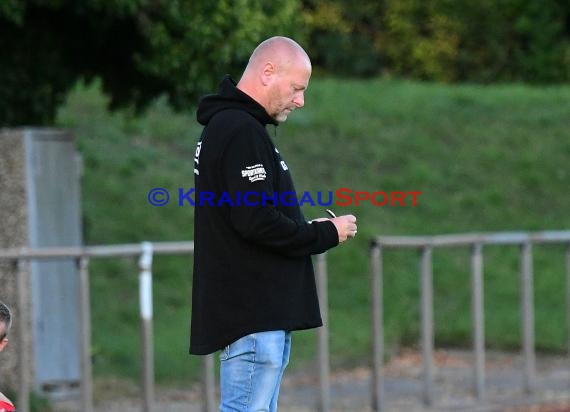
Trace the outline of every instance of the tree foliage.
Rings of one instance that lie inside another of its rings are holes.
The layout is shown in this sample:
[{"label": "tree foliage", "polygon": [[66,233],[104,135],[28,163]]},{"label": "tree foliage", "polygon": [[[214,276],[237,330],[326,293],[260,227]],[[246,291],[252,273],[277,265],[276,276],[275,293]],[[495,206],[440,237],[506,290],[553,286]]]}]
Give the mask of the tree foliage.
[{"label": "tree foliage", "polygon": [[224,71],[238,76],[254,46],[264,38],[279,34],[292,36],[307,48],[317,70],[344,76],[374,76],[386,73],[395,76],[442,82],[498,82],[513,81],[550,83],[570,81],[570,3],[566,0],[362,0],[356,4],[349,0],[0,0],[0,125],[49,124],[70,87],[80,79],[89,80],[100,77],[104,89],[112,98],[112,106],[133,105],[139,109],[159,95],[166,95],[175,109],[193,107],[199,94],[213,89]]},{"label": "tree foliage", "polygon": [[395,73],[428,80],[494,82],[498,81],[561,82],[570,80],[570,61],[568,54],[570,50],[570,3],[559,0],[507,0],[499,2],[492,0],[466,1],[444,0],[400,0],[389,2],[385,11],[386,46],[385,51]]},{"label": "tree foliage", "polygon": [[363,1],[355,5],[354,1],[344,0],[303,0],[304,18],[308,27],[310,39],[308,43],[310,55],[318,67],[335,74],[355,76],[369,76],[378,74],[383,68],[382,33],[381,17],[384,13],[385,1]]},{"label": "tree foliage", "polygon": [[482,82],[519,81],[543,83],[570,81],[570,3],[565,0],[478,0],[388,0],[360,2],[357,7],[350,0],[303,0],[314,55],[321,67],[330,72],[360,76],[384,73],[412,78],[447,82],[468,81]]},{"label": "tree foliage", "polygon": [[0,4],[0,119],[0,125],[48,124],[52,122],[57,108],[75,82],[80,79],[90,80],[100,77],[104,89],[112,98],[112,106],[134,105],[139,109],[159,95],[166,94],[174,108],[194,107],[197,96],[207,90],[212,90],[225,72],[238,75],[254,46],[266,37],[277,34],[299,36],[298,2],[288,0],[177,0],[2,0]]}]

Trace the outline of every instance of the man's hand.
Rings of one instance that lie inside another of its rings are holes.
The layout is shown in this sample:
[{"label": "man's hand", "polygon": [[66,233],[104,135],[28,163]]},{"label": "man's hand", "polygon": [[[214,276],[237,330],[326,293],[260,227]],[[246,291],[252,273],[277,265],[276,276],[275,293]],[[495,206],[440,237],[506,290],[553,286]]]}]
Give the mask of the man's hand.
[{"label": "man's hand", "polygon": [[353,215],[343,215],[330,219],[336,227],[339,237],[339,244],[347,240],[347,239],[355,236],[357,232],[356,217]]}]

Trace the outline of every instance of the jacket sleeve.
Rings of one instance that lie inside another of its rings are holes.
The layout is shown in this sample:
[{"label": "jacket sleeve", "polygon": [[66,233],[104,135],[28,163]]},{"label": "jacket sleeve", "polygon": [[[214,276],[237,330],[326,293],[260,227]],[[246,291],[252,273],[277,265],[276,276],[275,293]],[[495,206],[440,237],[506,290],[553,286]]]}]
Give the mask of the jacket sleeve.
[{"label": "jacket sleeve", "polygon": [[[245,123],[230,141],[224,151],[221,164],[224,185],[232,199],[240,198],[248,203],[230,207],[230,218],[233,228],[244,238],[258,245],[269,249],[276,253],[288,256],[303,256],[322,253],[338,244],[338,234],[333,223],[328,221],[310,223],[302,219],[293,219],[283,212],[283,206],[278,207],[279,196],[275,197],[276,189],[273,185],[273,175],[281,172],[273,157],[272,146],[256,125]],[[300,207],[296,205],[288,207]]]}]

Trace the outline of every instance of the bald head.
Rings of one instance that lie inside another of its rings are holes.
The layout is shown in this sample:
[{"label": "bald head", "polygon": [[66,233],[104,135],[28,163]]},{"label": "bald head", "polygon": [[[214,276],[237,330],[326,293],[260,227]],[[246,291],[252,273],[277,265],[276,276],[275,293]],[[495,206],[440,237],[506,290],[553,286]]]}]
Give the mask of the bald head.
[{"label": "bald head", "polygon": [[304,92],[307,88],[312,69],[310,59],[304,49],[295,41],[286,37],[277,36],[268,39],[259,44],[253,52],[246,68],[238,84],[238,88],[247,94],[263,106],[271,117],[280,122],[285,121],[291,111],[304,105]]},{"label": "bald head", "polygon": [[293,64],[300,62],[309,66],[311,65],[309,57],[302,47],[298,43],[291,39],[286,37],[277,36],[268,39],[259,44],[250,57],[246,72],[250,71],[254,71],[264,66],[267,62],[271,62],[276,66],[278,70],[283,70],[289,67]]}]

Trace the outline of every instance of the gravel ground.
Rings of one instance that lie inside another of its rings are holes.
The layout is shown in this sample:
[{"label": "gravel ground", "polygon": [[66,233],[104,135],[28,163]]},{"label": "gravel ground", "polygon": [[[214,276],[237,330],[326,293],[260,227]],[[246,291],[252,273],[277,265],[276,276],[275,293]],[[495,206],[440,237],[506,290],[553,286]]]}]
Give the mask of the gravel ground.
[{"label": "gravel ground", "polygon": [[[436,374],[434,404],[430,409],[422,404],[423,384],[421,378],[421,354],[411,350],[405,350],[385,365],[385,412],[570,412],[570,361],[567,357],[555,356],[537,356],[537,369],[536,390],[531,396],[523,392],[523,359],[517,354],[486,352],[486,400],[478,403],[473,394],[473,380],[472,357],[469,352],[454,350],[438,350],[435,355]],[[371,373],[368,368],[362,367],[349,370],[333,371],[331,378],[331,412],[372,412],[370,405],[371,393]],[[319,389],[315,376],[316,368],[310,371],[286,374],[281,390],[280,403],[280,412],[318,412]],[[137,412],[143,410],[136,385],[117,381],[97,382],[95,390],[96,411],[119,412]],[[154,411],[183,412],[203,412],[200,387],[186,388],[157,388]],[[79,412],[76,401],[71,400],[56,404],[57,412]]]}]

